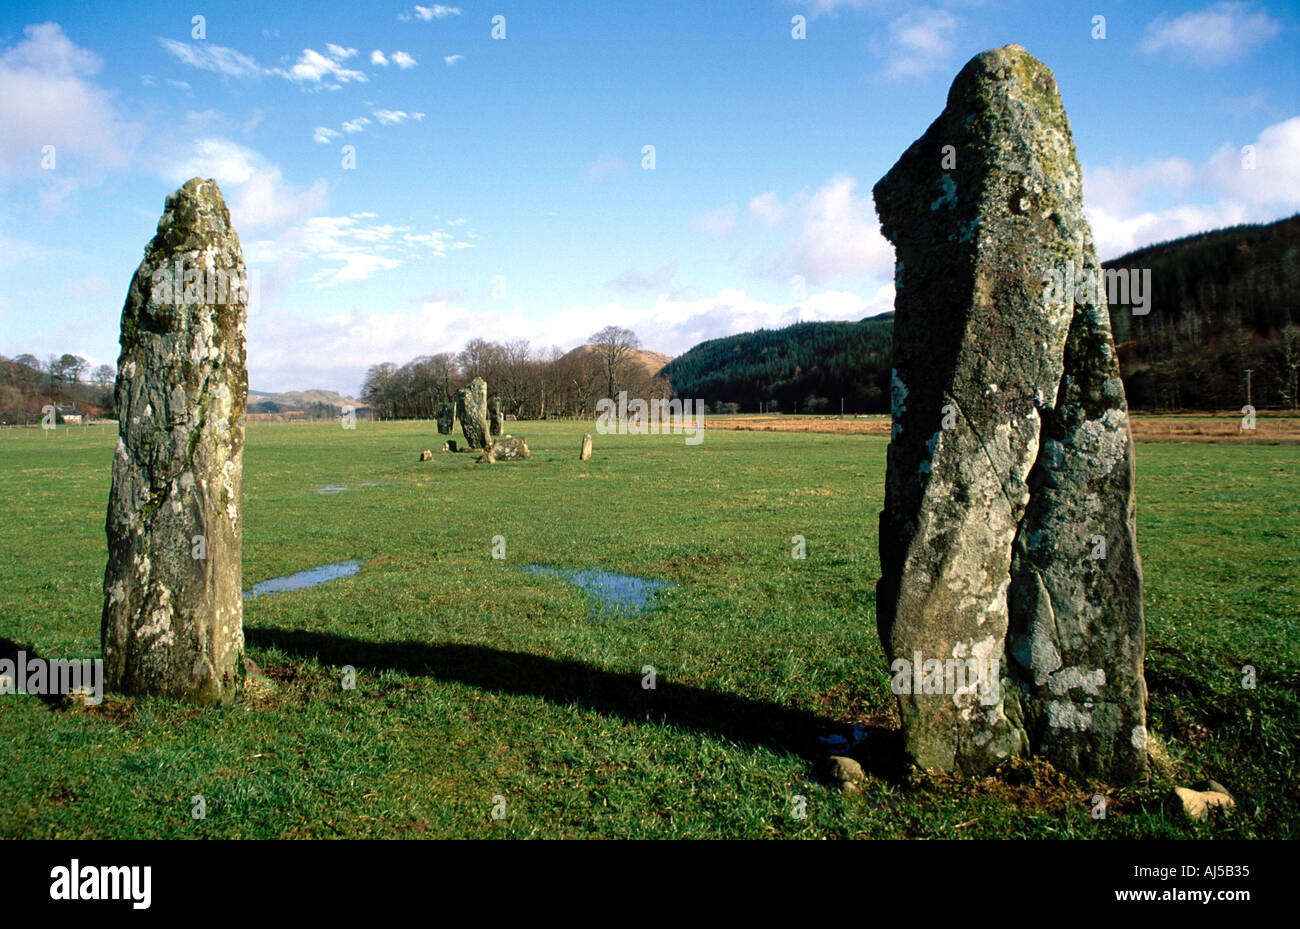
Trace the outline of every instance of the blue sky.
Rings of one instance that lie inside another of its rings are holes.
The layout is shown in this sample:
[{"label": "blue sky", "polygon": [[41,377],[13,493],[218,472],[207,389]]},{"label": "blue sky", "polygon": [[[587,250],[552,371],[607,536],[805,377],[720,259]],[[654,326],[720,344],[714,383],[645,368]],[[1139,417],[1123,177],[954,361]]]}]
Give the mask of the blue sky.
[{"label": "blue sky", "polygon": [[[265,3],[6,4],[0,12],[0,354],[75,352],[96,363],[115,363],[121,302],[168,193],[194,174],[219,181],[258,284],[248,326],[251,387],[264,390],[324,387],[354,394],[368,364],[457,349],[474,336],[569,348],[610,322],[634,329],[645,347],[674,355],[707,338],[810,319],[856,319],[892,308],[892,250],[880,236],[869,189],[942,109],[950,82],[965,61],[983,49],[1017,41],[1055,70],[1084,167],[1086,206],[1103,259],[1153,241],[1238,222],[1273,220],[1300,211],[1300,9],[1292,2],[1225,3],[837,0],[680,3],[660,2],[388,4],[320,3],[280,11]],[[795,16],[805,17],[806,39],[793,38]],[[654,170],[644,168],[644,146],[654,146]],[[492,38],[497,15],[504,17],[504,38]]]}]

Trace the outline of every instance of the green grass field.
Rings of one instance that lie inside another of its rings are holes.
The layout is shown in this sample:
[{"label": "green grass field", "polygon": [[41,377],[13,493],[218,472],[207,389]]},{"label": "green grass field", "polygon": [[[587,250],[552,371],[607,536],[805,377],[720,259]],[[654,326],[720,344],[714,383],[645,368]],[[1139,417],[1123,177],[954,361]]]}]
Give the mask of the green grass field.
[{"label": "green grass field", "polygon": [[[1139,541],[1145,565],[1150,722],[1163,758],[1148,783],[1123,788],[1071,782],[1041,763],[1013,763],[987,779],[905,778],[897,771],[894,698],[875,630],[876,524],[883,493],[885,438],[716,431],[692,448],[678,436],[596,436],[593,461],[576,461],[583,423],[511,423],[533,448],[532,461],[476,467],[473,456],[440,454],[420,464],[419,450],[442,447],[432,423],[360,424],[353,432],[334,425],[250,425],[245,453],[244,583],[345,559],[365,560],[360,574],[309,590],[259,597],[245,606],[248,653],[270,679],[252,684],[240,706],[214,710],[109,696],[99,707],[0,695],[0,835],[8,837],[1181,837],[1298,837],[1300,769],[1300,449],[1294,446],[1138,445]],[[105,514],[115,433],[94,428],[0,433],[0,640],[47,658],[98,657]],[[526,564],[602,568],[675,583],[656,610],[633,618],[595,617],[577,587],[520,570]],[[862,793],[844,795],[817,780],[812,743],[819,726],[868,724],[869,778]],[[1215,778],[1235,793],[1240,809],[1221,822],[1190,825],[1167,799],[1172,786]],[[1106,818],[1091,816],[1095,794],[1109,798]],[[792,558],[792,536],[806,537],[807,558]],[[356,689],[343,689],[343,665],[356,667]],[[492,559],[493,536],[505,537],[506,559]],[[1243,688],[1243,665],[1256,667],[1257,687]],[[193,797],[204,797],[206,819],[191,816]],[[644,666],[653,666],[657,687],[642,688]]]}]

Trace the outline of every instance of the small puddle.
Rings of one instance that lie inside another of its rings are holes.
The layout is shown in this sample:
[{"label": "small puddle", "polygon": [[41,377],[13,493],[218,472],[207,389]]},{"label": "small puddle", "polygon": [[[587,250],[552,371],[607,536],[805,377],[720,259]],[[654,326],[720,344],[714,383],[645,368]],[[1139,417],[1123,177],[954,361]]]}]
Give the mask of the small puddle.
[{"label": "small puddle", "polygon": [[525,565],[522,570],[534,574],[555,577],[579,587],[591,598],[598,612],[605,611],[628,616],[651,609],[657,605],[657,595],[664,590],[672,589],[675,585],[669,582],[645,579],[598,569],[565,569],[536,565]]},{"label": "small puddle", "polygon": [[[315,489],[315,494],[336,494],[346,492],[354,488],[345,485],[326,485]],[[356,484],[357,487],[365,488],[396,485],[401,484],[414,483],[409,481],[366,481]]]},{"label": "small puddle", "polygon": [[251,599],[266,594],[288,592],[313,587],[332,580],[352,576],[358,573],[362,565],[357,559],[319,566],[290,575],[270,579],[254,584],[250,591],[245,591],[243,595],[245,599]]}]

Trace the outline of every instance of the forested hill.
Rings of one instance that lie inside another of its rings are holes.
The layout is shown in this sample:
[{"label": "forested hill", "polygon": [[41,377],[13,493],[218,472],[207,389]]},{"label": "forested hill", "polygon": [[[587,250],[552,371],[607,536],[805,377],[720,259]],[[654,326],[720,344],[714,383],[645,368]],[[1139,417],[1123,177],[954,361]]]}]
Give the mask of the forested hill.
[{"label": "forested hill", "polygon": [[[1245,369],[1252,369],[1252,400],[1258,408],[1296,407],[1300,385],[1300,219],[1299,215],[1270,224],[1238,226],[1152,246],[1104,263],[1106,269],[1150,270],[1150,311],[1136,317],[1129,305],[1111,307],[1111,319],[1130,407],[1141,409],[1239,409],[1246,400]],[[760,401],[782,412],[839,412],[841,396],[848,412],[888,412],[892,312],[857,322],[800,323],[782,329],[751,332],[700,343],[663,368],[677,396],[740,404],[743,411],[757,411]]]},{"label": "forested hill", "polygon": [[1125,307],[1112,307],[1111,320],[1130,406],[1148,409],[1188,408],[1237,409],[1245,402],[1245,369],[1252,369],[1252,399],[1257,407],[1295,407],[1300,359],[1300,219],[1300,214],[1271,224],[1238,226],[1151,246],[1104,263],[1104,268],[1151,269],[1151,312],[1137,316]]},{"label": "forested hill", "polygon": [[892,326],[892,312],[856,322],[818,322],[800,323],[774,330],[766,329],[703,342],[668,364],[661,373],[670,380],[677,395],[715,402],[735,402],[746,412],[756,412],[760,402],[769,410],[788,412],[839,412],[842,397],[846,411],[861,412],[888,409]]}]

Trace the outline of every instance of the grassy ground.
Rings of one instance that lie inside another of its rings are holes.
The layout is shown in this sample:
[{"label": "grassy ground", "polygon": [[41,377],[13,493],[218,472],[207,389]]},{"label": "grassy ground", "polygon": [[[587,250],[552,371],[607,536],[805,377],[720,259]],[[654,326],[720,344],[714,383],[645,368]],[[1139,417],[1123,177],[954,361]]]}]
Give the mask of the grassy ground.
[{"label": "grassy ground", "polygon": [[[896,769],[893,696],[875,632],[876,522],[883,491],[885,439],[869,436],[712,431],[694,448],[671,436],[596,436],[594,460],[576,461],[583,424],[510,424],[530,441],[533,461],[477,467],[469,455],[417,456],[442,444],[429,423],[361,424],[352,432],[333,425],[252,425],[247,432],[244,585],[335,560],[364,559],[360,574],[315,589],[261,597],[246,604],[248,654],[268,673],[235,708],[202,711],[155,700],[108,699],[97,708],[0,695],[0,835],[36,837],[510,836],[699,837],[1118,837],[1211,835],[1296,837],[1300,823],[1300,588],[1295,539],[1300,521],[1300,454],[1294,446],[1139,445],[1139,535],[1145,569],[1151,726],[1166,758],[1149,783],[1125,788],[1073,783],[1041,764],[1014,764],[988,779],[903,779]],[[98,656],[105,522],[114,432],[75,429],[6,431],[0,439],[0,640],[48,658]],[[608,569],[674,582],[660,609],[633,619],[595,618],[581,592],[560,580],[518,570],[527,563]],[[824,726],[869,725],[866,791],[844,796],[817,781],[812,738]],[[1172,785],[1217,779],[1236,794],[1241,811],[1223,823],[1184,824],[1165,799]],[[1107,818],[1093,819],[1091,797],[1108,796]],[[807,559],[792,559],[793,535],[806,537]],[[356,667],[356,689],[342,688],[343,665]],[[505,537],[506,559],[492,559],[493,536]],[[1245,664],[1257,668],[1257,687],[1242,687]],[[193,797],[204,797],[207,818],[192,818]],[[643,688],[644,667],[653,666],[657,687]]]}]

